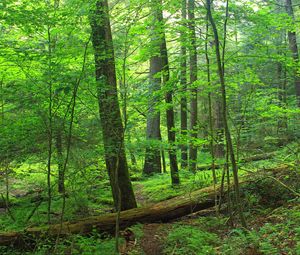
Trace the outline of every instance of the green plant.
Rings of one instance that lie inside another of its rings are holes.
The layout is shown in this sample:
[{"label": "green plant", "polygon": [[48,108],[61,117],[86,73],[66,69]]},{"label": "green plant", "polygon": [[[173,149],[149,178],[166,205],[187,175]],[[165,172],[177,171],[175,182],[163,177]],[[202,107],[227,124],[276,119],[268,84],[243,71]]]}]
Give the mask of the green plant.
[{"label": "green plant", "polygon": [[173,227],[167,238],[167,242],[164,251],[167,254],[181,255],[192,254],[198,255],[211,254],[215,254],[214,246],[219,242],[218,235],[204,231],[199,228],[191,226],[185,225],[180,225],[178,224]]}]

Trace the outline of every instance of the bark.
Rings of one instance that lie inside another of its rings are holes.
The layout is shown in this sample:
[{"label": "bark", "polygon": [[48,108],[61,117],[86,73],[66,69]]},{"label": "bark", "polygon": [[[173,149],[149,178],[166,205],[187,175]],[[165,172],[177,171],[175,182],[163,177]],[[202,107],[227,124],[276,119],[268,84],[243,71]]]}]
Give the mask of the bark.
[{"label": "bark", "polygon": [[[175,144],[176,140],[175,125],[175,120],[173,102],[173,91],[168,87],[171,87],[169,83],[170,81],[170,73],[168,55],[167,47],[163,22],[163,14],[161,8],[158,8],[158,22],[162,25],[161,34],[161,47],[160,51],[162,62],[163,85],[167,87],[165,95],[165,101],[167,105],[166,115],[167,123],[167,128],[169,148],[168,149],[170,165],[170,169],[172,184],[176,185],[180,183],[178,169],[177,158]],[[162,5],[161,0],[160,1],[160,6]]]},{"label": "bark", "polygon": [[[181,114],[181,134],[184,142],[187,134],[187,124],[188,120],[187,113],[187,98],[186,94],[187,90],[187,52],[185,44],[185,38],[186,40],[184,29],[185,28],[187,15],[186,10],[186,0],[182,0],[182,17],[183,27],[181,33],[181,60],[180,79],[180,83],[183,95],[181,98],[181,104],[180,108]],[[185,169],[188,165],[188,156],[187,145],[185,141],[181,146],[181,168]]]},{"label": "bark", "polygon": [[[214,198],[215,194],[212,187],[208,187],[191,193],[184,196],[176,197],[156,204],[148,207],[131,209],[121,212],[119,221],[120,225],[120,229],[123,229],[137,223],[165,222],[214,206]],[[62,236],[66,236],[72,234],[87,234],[96,230],[101,233],[114,233],[117,214],[115,213],[100,216],[90,217],[74,222],[67,222],[63,223],[61,231],[60,230],[60,224],[55,224],[43,227],[29,228],[21,232],[13,232],[0,234],[0,245],[12,245],[10,244],[19,245],[23,242],[28,243],[30,239],[32,240],[46,237],[49,238],[56,238],[59,233]]]},{"label": "bark", "polygon": [[190,106],[190,111],[191,111],[190,115],[191,137],[191,141],[189,157],[190,161],[190,168],[192,171],[196,171],[197,165],[197,147],[193,143],[196,138],[197,140],[197,132],[198,134],[197,123],[198,108],[197,99],[197,89],[195,83],[197,80],[197,48],[196,43],[195,20],[195,0],[188,0],[188,14],[190,34],[191,45],[190,50],[190,74],[191,94],[192,94]]},{"label": "bark", "polygon": [[[95,9],[91,11],[90,20],[92,31],[92,39],[95,57],[95,70],[99,108],[105,152],[105,159],[111,185],[115,207],[116,209],[120,203],[121,210],[125,210],[133,208],[137,206],[129,176],[127,163],[124,146],[124,133],[117,93],[117,87],[113,47],[107,0],[97,0]],[[119,190],[120,192],[120,202],[119,199]]]},{"label": "bark", "polygon": [[[296,31],[292,30],[291,29],[288,33],[289,46],[295,63],[294,72],[294,84],[296,92],[298,107],[300,107],[300,75],[298,71],[297,70],[297,66],[299,63],[299,57],[297,41],[297,36]],[[292,0],[286,0],[286,10],[288,14],[293,20],[294,23],[295,21]]]},{"label": "bark", "polygon": [[147,116],[147,139],[149,142],[145,155],[145,161],[143,170],[144,174],[161,173],[161,162],[160,149],[158,145],[161,139],[160,128],[160,112],[155,108],[160,100],[156,94],[160,89],[161,82],[161,78],[159,74],[162,70],[162,63],[160,53],[160,33],[157,27],[157,20],[158,20],[156,8],[159,6],[159,0],[155,0],[151,5],[152,13],[154,13],[151,31],[151,45],[153,49],[154,54],[151,55],[150,62],[149,89],[149,108]]}]

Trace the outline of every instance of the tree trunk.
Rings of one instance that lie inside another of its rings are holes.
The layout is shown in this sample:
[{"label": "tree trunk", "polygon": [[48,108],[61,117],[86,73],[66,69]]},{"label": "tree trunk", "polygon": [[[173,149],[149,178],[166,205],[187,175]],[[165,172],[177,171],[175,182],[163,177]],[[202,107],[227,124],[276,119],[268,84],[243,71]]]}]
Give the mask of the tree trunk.
[{"label": "tree trunk", "polygon": [[[172,184],[176,185],[180,183],[178,171],[177,157],[176,152],[175,144],[176,140],[175,127],[175,122],[173,102],[173,92],[169,83],[170,81],[170,74],[167,48],[164,27],[163,22],[164,22],[163,18],[163,14],[161,8],[157,8],[158,14],[158,20],[159,24],[163,27],[160,29],[161,33],[161,47],[160,52],[162,60],[163,84],[166,88],[165,101],[168,107],[166,111],[167,125],[168,140],[169,146],[168,150],[170,163],[170,168]],[[161,0],[160,1],[160,6],[162,6]]]},{"label": "tree trunk", "polygon": [[186,54],[187,52],[185,44],[185,40],[186,38],[184,30],[187,23],[186,22],[187,15],[186,12],[186,0],[182,0],[182,19],[183,27],[181,31],[181,60],[180,77],[180,81],[181,89],[183,94],[181,98],[181,105],[180,109],[181,113],[181,134],[183,142],[181,146],[181,168],[183,169],[187,167],[188,165],[188,154],[186,141],[187,131],[187,98],[186,94],[187,90],[187,58]]},{"label": "tree trunk", "polygon": [[194,144],[194,140],[197,139],[198,130],[197,125],[198,106],[197,103],[197,88],[195,83],[197,80],[197,48],[196,43],[195,20],[195,0],[188,0],[188,11],[189,27],[191,35],[190,36],[191,43],[190,52],[190,81],[191,91],[192,97],[191,95],[190,112],[191,110],[190,117],[191,139],[189,158],[190,168],[192,171],[196,171],[197,165],[197,148]]},{"label": "tree trunk", "polygon": [[161,134],[160,133],[160,112],[156,108],[157,105],[160,99],[158,98],[157,93],[160,89],[161,82],[161,78],[159,74],[162,70],[162,61],[160,55],[160,34],[157,22],[158,18],[156,9],[159,4],[159,0],[154,0],[156,1],[151,2],[151,8],[153,15],[153,19],[151,31],[151,46],[153,49],[153,53],[150,59],[149,91],[149,108],[147,118],[147,139],[149,143],[146,150],[144,167],[143,172],[144,174],[161,173],[161,165],[160,146],[159,146]]},{"label": "tree trunk", "polygon": [[129,176],[127,163],[124,146],[124,133],[118,100],[113,46],[108,9],[108,5],[107,0],[97,0],[95,8],[90,16],[90,20],[92,31],[92,39],[95,57],[95,69],[100,117],[102,126],[102,131],[104,144],[106,165],[110,180],[115,207],[118,208],[119,203],[121,211],[137,207],[135,198]]},{"label": "tree trunk", "polygon": [[[297,42],[297,37],[296,33],[294,29],[293,29],[289,31],[288,30],[288,34],[289,46],[295,63],[294,72],[294,82],[296,93],[298,107],[300,107],[300,75],[297,69],[297,67],[299,60],[299,56]],[[288,14],[293,20],[295,26],[295,20],[293,8],[292,0],[286,0],[286,9]]]},{"label": "tree trunk", "polygon": [[238,166],[235,157],[233,145],[230,131],[227,118],[227,108],[226,89],[224,73],[224,68],[221,66],[223,65],[220,52],[220,44],[218,32],[214,19],[211,12],[211,0],[206,0],[208,17],[210,21],[212,28],[214,36],[216,47],[216,57],[218,69],[218,73],[220,81],[221,86],[222,104],[222,115],[224,123],[226,142],[229,150],[228,152],[230,156],[233,172],[234,182],[235,194],[235,198],[237,206],[238,213],[243,227],[247,228],[246,222],[242,211],[240,197],[239,179],[238,172]]}]

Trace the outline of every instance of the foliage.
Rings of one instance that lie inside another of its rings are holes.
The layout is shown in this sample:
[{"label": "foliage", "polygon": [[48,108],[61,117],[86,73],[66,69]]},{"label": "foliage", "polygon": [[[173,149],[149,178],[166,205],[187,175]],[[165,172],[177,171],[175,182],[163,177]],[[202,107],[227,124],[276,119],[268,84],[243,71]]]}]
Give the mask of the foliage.
[{"label": "foliage", "polygon": [[80,255],[78,254],[91,255],[104,255],[115,254],[115,244],[114,240],[110,238],[106,238],[95,233],[91,237],[78,236],[74,236],[68,239],[64,240],[58,240],[58,242],[53,242],[53,240],[46,240],[38,244],[33,251],[20,250],[20,251],[7,248],[0,247],[1,254],[6,255],[10,254],[14,255],[29,254],[35,255],[52,254],[73,254]]},{"label": "foliage", "polygon": [[[60,222],[64,195],[66,204],[63,219],[70,220],[114,211],[111,184],[107,175],[101,124],[99,118],[99,105],[95,79],[94,56],[89,19],[92,8],[97,1],[63,0],[2,0],[0,4],[0,200],[0,219],[1,231],[17,230],[47,223],[47,214],[51,215],[51,223]],[[163,25],[154,22],[150,3],[156,1],[140,0],[125,0],[121,1],[109,1],[119,102],[124,128],[124,142],[129,169],[137,199],[140,205],[157,202],[214,184],[212,170],[192,172],[186,167],[180,170],[180,185],[172,187],[169,174],[170,170],[169,149],[175,149],[179,167],[183,165],[181,159],[181,148],[193,145],[198,149],[197,162],[199,166],[225,162],[225,155],[211,155],[212,149],[217,149],[216,144],[225,150],[220,111],[222,107],[215,55],[215,44],[210,26],[206,20],[207,10],[202,0],[197,2],[195,12],[196,40],[198,59],[197,74],[198,80],[191,85],[189,62],[193,43],[190,36],[189,22],[181,17],[181,2],[177,0],[163,0],[158,6],[164,13]],[[299,184],[295,180],[299,179],[300,145],[300,109],[297,105],[295,82],[299,72],[299,63],[291,49],[288,35],[293,31],[299,41],[299,8],[294,0],[294,17],[286,13],[285,0],[267,1],[235,0],[229,1],[227,27],[224,23],[226,19],[225,1],[214,1],[213,13],[224,52],[224,69],[229,126],[232,136],[235,156],[239,159],[239,175],[243,177],[247,172],[287,163],[291,168],[289,172],[276,177],[291,189],[299,193]],[[227,233],[226,218],[207,218],[193,222],[194,226],[176,224],[168,237],[166,252],[176,254],[232,254],[258,252],[265,254],[292,253],[300,254],[299,214],[296,205],[273,212],[269,209],[291,203],[291,191],[272,179],[255,177],[255,182],[242,190],[244,210],[247,217],[266,217],[266,221],[247,232],[237,228]],[[154,93],[149,92],[149,58],[156,54],[151,27],[166,36],[170,74],[170,80]],[[61,243],[56,252],[62,253],[70,248],[74,254],[113,254],[113,239],[101,240],[96,234],[90,237],[77,236]],[[192,98],[191,89],[198,89],[198,139],[191,137],[191,130],[181,131],[182,120],[180,116],[182,99],[186,98],[188,103],[187,112],[190,121],[190,102]],[[150,145],[165,153],[166,173],[143,177],[142,172],[146,150]],[[154,111],[160,114],[161,140],[146,140],[146,133],[149,102],[156,100]],[[166,111],[174,107],[176,143],[172,144],[168,142]],[[272,159],[244,163],[240,160],[249,156],[273,151],[277,151]],[[65,191],[63,195],[57,191],[60,167],[63,161]],[[54,248],[49,241],[39,245],[35,252],[40,255]],[[165,103],[165,95],[170,92],[173,98],[172,105]],[[215,172],[219,184],[224,170],[220,169]],[[13,219],[7,212],[4,199],[8,202]],[[0,250],[1,254],[14,254],[14,250]],[[186,57],[188,69],[184,70],[182,62]],[[269,221],[265,213],[270,213],[275,222]],[[133,227],[141,237],[141,226]],[[184,71],[187,79],[184,85],[181,81]],[[61,133],[61,154],[58,144],[59,137]],[[186,48],[187,55],[182,54],[182,48]],[[221,244],[220,238],[225,238],[225,244]],[[211,121],[213,127],[212,134],[209,126]],[[210,60],[207,66],[205,55]],[[216,229],[221,229],[223,236]]]},{"label": "foliage", "polygon": [[222,246],[222,254],[245,254],[245,250],[253,250],[267,255],[284,253],[289,254],[298,254],[300,248],[298,248],[300,240],[299,232],[297,227],[300,223],[299,206],[292,206],[288,209],[283,207],[271,213],[267,218],[267,222],[262,224],[259,228],[248,231],[244,231],[240,229],[236,229],[230,232],[228,238]]},{"label": "foliage", "polygon": [[190,226],[177,224],[178,225],[174,225],[167,238],[167,241],[165,251],[166,254],[174,254],[178,255],[189,254],[193,254],[197,255],[204,254],[215,254],[214,247],[219,241],[218,236],[212,233],[207,232],[203,231],[198,228]]}]

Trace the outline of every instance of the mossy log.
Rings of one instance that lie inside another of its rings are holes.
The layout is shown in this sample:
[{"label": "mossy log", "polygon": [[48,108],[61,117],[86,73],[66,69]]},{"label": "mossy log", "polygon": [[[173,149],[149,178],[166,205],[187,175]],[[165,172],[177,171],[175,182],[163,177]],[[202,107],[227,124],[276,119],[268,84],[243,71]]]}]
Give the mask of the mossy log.
[{"label": "mossy log", "polygon": [[[131,209],[121,212],[120,217],[120,228],[123,229],[137,223],[166,222],[189,214],[195,212],[212,207],[214,204],[214,188],[208,187],[183,196],[176,197],[147,207]],[[66,236],[72,234],[87,234],[95,230],[102,233],[113,233],[115,228],[116,218],[116,213],[106,214],[107,215],[89,217],[75,222],[65,222],[62,224],[54,224],[49,226],[28,228],[21,232],[12,232],[0,234],[0,245],[17,245],[29,243],[33,240],[61,236]]]},{"label": "mossy log", "polygon": [[[249,162],[263,160],[270,159],[275,156],[275,153],[273,152],[269,153],[261,154],[256,155],[241,159],[239,163],[247,163]],[[205,165],[201,165],[197,167],[198,172],[199,171],[206,170],[211,170],[212,168],[212,164],[207,164]],[[215,169],[218,169],[224,167],[225,164],[214,164]]]},{"label": "mossy log", "polygon": [[[169,199],[150,206],[122,211],[120,215],[120,229],[123,229],[132,225],[140,223],[166,222],[199,211],[213,207],[215,203],[215,193],[213,187],[207,187],[187,194]],[[74,222],[64,222],[61,224],[56,224],[39,227],[28,228],[24,231],[16,232],[0,233],[0,246],[10,245],[19,246],[27,245],[40,239],[62,237],[74,234],[88,234],[95,230],[100,233],[113,233],[115,229],[116,217],[116,213],[112,213],[99,216],[88,217]],[[285,165],[271,170],[276,172],[289,168]],[[249,181],[248,178],[244,178],[240,183],[242,188]],[[217,185],[217,193],[219,191],[220,187]],[[264,169],[264,171],[268,171],[270,169]]]}]

